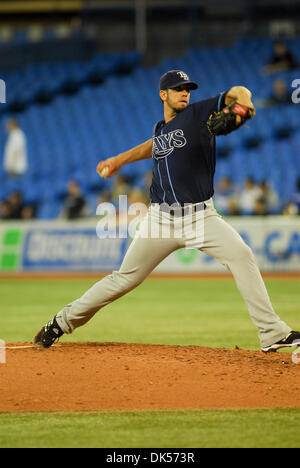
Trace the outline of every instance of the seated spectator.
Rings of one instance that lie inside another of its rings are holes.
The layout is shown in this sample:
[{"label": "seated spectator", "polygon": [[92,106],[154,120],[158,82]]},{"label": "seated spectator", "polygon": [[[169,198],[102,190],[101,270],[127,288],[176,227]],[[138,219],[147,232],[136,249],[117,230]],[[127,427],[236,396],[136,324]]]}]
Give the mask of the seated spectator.
[{"label": "seated spectator", "polygon": [[85,199],[77,182],[75,181],[70,181],[68,185],[68,191],[65,200],[63,211],[60,216],[70,220],[79,218],[87,214],[87,205]]},{"label": "seated spectator", "polygon": [[9,202],[6,200],[2,200],[0,203],[0,219],[4,220],[8,220],[11,219],[11,210]]},{"label": "seated spectator", "polygon": [[215,194],[214,198],[214,202],[217,209],[219,211],[223,214],[227,215],[231,214],[232,215],[237,213],[237,207],[235,202],[238,198],[238,189],[233,183],[230,177],[224,175],[219,181],[217,185]]},{"label": "seated spectator", "polygon": [[228,211],[227,215],[230,216],[240,216],[241,214],[238,203],[238,200],[234,199],[230,199],[228,202]]},{"label": "seated spectator", "polygon": [[22,196],[21,192],[14,192],[9,195],[7,199],[0,202],[0,219],[7,220],[25,220],[34,219],[36,215],[37,206],[33,205],[26,205],[23,203]]},{"label": "seated spectator", "polygon": [[280,105],[285,104],[292,104],[292,94],[289,90],[286,82],[282,79],[279,78],[274,81],[273,86],[273,90],[270,96],[266,101],[266,105],[267,107],[271,107]]},{"label": "seated spectator", "polygon": [[280,72],[285,71],[289,71],[295,69],[297,66],[297,62],[294,56],[283,41],[276,41],[274,45],[274,49],[273,54],[268,64],[264,67],[263,72],[266,74],[271,74]]},{"label": "seated spectator", "polygon": [[288,202],[284,207],[282,213],[283,215],[290,216],[295,216],[299,214],[299,211],[297,205],[291,202]]},{"label": "seated spectator", "polygon": [[266,201],[264,197],[262,196],[255,200],[254,207],[254,209],[252,215],[259,216],[266,215],[268,214]]},{"label": "seated spectator", "polygon": [[22,219],[22,211],[24,207],[22,194],[18,191],[14,191],[16,192],[12,192],[8,197],[8,200],[7,200],[10,206],[10,210],[11,216],[10,214],[10,219]]},{"label": "seated spectator", "polygon": [[262,197],[264,198],[266,206],[266,210],[268,214],[273,214],[278,212],[280,208],[280,202],[278,194],[276,192],[267,181],[264,181],[259,184],[259,186],[261,190]]},{"label": "seated spectator", "polygon": [[35,219],[36,215],[36,207],[32,205],[25,205],[22,210],[21,217],[24,220],[30,220]]},{"label": "seated spectator", "polygon": [[255,184],[254,180],[250,177],[249,177],[245,180],[244,184],[244,188],[241,193],[239,205],[242,214],[249,215],[253,214],[253,213],[255,209],[255,202],[260,198],[262,194],[261,190],[259,186]]}]

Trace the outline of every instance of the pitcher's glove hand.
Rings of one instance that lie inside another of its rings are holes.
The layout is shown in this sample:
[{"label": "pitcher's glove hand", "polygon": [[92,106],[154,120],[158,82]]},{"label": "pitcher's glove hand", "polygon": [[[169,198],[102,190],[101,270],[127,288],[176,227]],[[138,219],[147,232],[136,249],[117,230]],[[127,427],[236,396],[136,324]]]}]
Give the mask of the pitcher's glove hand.
[{"label": "pitcher's glove hand", "polygon": [[233,103],[224,108],[223,110],[217,113],[212,114],[207,122],[207,127],[211,135],[215,136],[222,135],[226,135],[236,130],[246,123],[246,121],[253,118],[256,112],[254,108],[248,107],[237,102],[233,102]]}]

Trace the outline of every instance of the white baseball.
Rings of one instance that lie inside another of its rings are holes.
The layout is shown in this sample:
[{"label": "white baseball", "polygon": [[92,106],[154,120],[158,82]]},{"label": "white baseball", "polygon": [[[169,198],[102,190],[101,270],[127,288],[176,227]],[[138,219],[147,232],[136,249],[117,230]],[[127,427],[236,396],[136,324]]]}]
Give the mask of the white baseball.
[{"label": "white baseball", "polygon": [[101,176],[104,177],[107,175],[108,171],[108,167],[106,167],[108,166],[104,167],[100,173]]}]

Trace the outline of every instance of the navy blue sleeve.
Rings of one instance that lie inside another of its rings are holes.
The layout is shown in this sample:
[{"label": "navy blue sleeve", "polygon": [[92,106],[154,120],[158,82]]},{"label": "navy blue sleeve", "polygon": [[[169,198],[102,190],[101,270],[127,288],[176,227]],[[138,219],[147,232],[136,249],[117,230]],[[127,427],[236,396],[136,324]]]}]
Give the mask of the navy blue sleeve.
[{"label": "navy blue sleeve", "polygon": [[155,124],[153,128],[152,135],[155,136],[156,136],[156,134],[160,127],[162,126],[163,122],[164,121],[159,121],[156,123]]},{"label": "navy blue sleeve", "polygon": [[225,98],[227,93],[225,92],[224,92],[215,97],[200,101],[193,104],[196,116],[196,118],[200,121],[204,121],[206,122],[209,118],[211,114],[221,111],[225,106]]}]

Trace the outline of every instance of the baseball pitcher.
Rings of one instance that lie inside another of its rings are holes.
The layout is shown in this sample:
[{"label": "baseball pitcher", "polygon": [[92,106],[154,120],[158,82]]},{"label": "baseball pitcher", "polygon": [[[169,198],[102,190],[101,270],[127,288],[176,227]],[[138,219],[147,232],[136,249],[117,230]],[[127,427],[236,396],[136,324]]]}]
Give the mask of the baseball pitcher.
[{"label": "baseball pitcher", "polygon": [[[190,105],[190,93],[199,87],[182,70],[172,70],[164,74],[160,79],[159,94],[164,110],[164,119],[154,126],[153,137],[135,148],[99,163],[97,170],[100,175],[105,178],[114,176],[123,165],[148,158],[153,158],[153,182],[150,190],[151,202],[148,212],[126,254],[119,271],[115,271],[95,284],[80,298],[62,308],[60,312],[38,332],[34,339],[34,345],[48,348],[65,333],[69,334],[90,320],[96,312],[135,288],[152,272],[159,263],[175,250],[186,247],[196,248],[218,260],[230,270],[244,299],[251,317],[258,330],[262,351],[269,352],[284,347],[300,346],[300,333],[293,330],[280,319],[273,309],[272,305],[252,251],[245,243],[240,236],[215,210],[212,198],[214,191],[214,177],[216,161],[216,135],[226,135],[236,130],[256,115],[251,92],[244,87],[238,86],[216,96]],[[158,235],[167,224],[170,231],[168,236]],[[204,229],[195,229],[200,224]],[[185,229],[178,229],[184,223]]]}]

